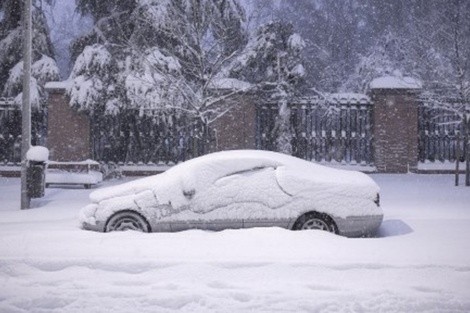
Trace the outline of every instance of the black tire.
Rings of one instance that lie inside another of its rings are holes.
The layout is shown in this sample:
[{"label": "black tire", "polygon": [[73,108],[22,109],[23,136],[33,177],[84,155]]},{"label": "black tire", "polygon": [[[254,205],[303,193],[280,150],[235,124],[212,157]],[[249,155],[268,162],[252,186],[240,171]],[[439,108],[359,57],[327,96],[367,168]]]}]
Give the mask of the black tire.
[{"label": "black tire", "polygon": [[109,218],[106,224],[105,228],[105,232],[118,231],[134,230],[135,231],[146,232],[146,233],[150,232],[150,227],[148,223],[144,217],[138,213],[130,211],[122,211],[117,213],[116,213]]},{"label": "black tire", "polygon": [[330,216],[327,215],[327,214],[315,212],[311,212],[305,214],[298,218],[298,220],[294,223],[293,230],[306,230],[313,229],[326,231],[337,234],[338,232],[337,227],[335,223]]}]

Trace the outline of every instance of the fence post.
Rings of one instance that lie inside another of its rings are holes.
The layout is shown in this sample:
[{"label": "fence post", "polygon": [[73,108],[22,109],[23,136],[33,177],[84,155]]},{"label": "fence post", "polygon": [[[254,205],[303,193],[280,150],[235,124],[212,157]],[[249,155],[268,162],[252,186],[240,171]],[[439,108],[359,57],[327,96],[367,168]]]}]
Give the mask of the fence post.
[{"label": "fence post", "polygon": [[371,82],[371,97],[374,103],[373,112],[374,158],[376,167],[379,172],[394,173],[404,173],[416,170],[418,162],[418,104],[417,95],[420,91],[421,85],[418,81],[408,77],[382,77]]}]

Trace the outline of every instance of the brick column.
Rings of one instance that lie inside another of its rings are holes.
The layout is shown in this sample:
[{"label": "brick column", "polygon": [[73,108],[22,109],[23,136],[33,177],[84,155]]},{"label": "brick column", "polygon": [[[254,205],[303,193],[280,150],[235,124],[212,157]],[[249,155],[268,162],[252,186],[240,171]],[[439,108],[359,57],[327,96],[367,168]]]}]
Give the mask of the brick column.
[{"label": "brick column", "polygon": [[238,103],[227,113],[216,121],[214,126],[216,139],[216,150],[218,151],[240,149],[256,149],[256,109],[253,97],[247,94],[238,97]]},{"label": "brick column", "polygon": [[373,113],[374,153],[375,164],[379,172],[390,173],[405,173],[416,169],[418,161],[418,111],[417,94],[420,89],[393,89],[382,88],[378,89],[372,89],[371,96],[374,103]]},{"label": "brick column", "polygon": [[78,113],[69,106],[69,102],[65,93],[66,87],[64,83],[59,83],[56,82],[45,85],[48,92],[48,133],[47,146],[50,152],[50,160],[57,161],[82,161],[91,158],[90,143],[90,123],[89,119],[86,115]]}]

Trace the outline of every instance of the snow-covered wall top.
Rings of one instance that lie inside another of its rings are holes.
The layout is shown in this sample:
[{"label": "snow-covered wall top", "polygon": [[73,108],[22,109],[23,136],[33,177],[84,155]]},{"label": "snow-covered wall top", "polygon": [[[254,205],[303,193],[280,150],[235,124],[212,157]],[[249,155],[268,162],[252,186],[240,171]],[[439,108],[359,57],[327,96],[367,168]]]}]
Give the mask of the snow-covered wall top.
[{"label": "snow-covered wall top", "polygon": [[27,151],[26,158],[29,161],[43,162],[47,162],[49,157],[49,151],[46,147],[38,146],[33,146]]},{"label": "snow-covered wall top", "polygon": [[303,97],[296,100],[296,103],[301,104],[321,104],[325,102],[325,101],[330,104],[356,104],[367,105],[372,103],[370,97],[364,94],[356,93],[327,93],[320,95]]},{"label": "snow-covered wall top", "polygon": [[333,94],[329,94],[326,96],[329,102],[340,103],[369,103],[371,102],[370,98],[366,95],[357,93],[331,93]]},{"label": "snow-covered wall top", "polygon": [[422,89],[422,82],[412,77],[387,76],[386,76],[385,76],[374,79],[370,84],[370,89]]},{"label": "snow-covered wall top", "polygon": [[48,89],[67,89],[71,86],[72,82],[73,81],[68,80],[66,81],[62,81],[50,82],[46,83],[45,88]]},{"label": "snow-covered wall top", "polygon": [[99,165],[100,163],[94,160],[86,159],[88,160],[81,161],[65,162],[53,161],[49,161],[48,164],[67,165],[65,164],[74,165]]},{"label": "snow-covered wall top", "polygon": [[252,84],[251,84],[247,82],[232,78],[221,78],[217,79],[217,78],[210,82],[209,88],[217,90],[223,89],[228,90],[247,90],[251,88],[252,88]]}]

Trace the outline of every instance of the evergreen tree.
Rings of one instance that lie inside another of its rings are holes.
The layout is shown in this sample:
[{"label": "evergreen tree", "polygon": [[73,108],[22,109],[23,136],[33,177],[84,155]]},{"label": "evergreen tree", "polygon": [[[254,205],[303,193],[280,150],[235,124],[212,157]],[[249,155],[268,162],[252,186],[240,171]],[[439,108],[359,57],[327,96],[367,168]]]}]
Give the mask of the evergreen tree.
[{"label": "evergreen tree", "polygon": [[[15,98],[15,102],[19,105],[22,101],[23,53],[22,27],[21,14],[23,10],[23,1],[19,0],[7,0],[0,4],[0,10],[2,10],[4,17],[0,24],[0,69],[0,94],[5,97],[10,97]],[[53,48],[49,35],[49,31],[44,14],[42,10],[42,1],[36,0],[33,4],[32,20],[33,24],[32,61],[31,101],[33,106],[36,110],[40,109],[44,102],[45,97],[44,86],[47,81],[55,81],[59,79],[58,69],[55,63]]]},{"label": "evergreen tree", "polygon": [[75,107],[77,110],[92,114],[96,113],[101,114],[106,111],[112,113],[118,110],[115,92],[115,63],[110,53],[104,45],[96,44],[94,45],[85,47],[84,51],[78,56],[71,74],[72,82],[70,89],[70,99],[72,107]]},{"label": "evergreen tree", "polygon": [[[207,126],[227,110],[220,105],[220,97],[215,96],[213,85],[225,67],[242,49],[246,40],[244,25],[245,12],[237,0],[198,1],[192,0],[167,0],[113,1],[103,4],[88,0],[79,0],[79,8],[81,12],[91,14],[95,19],[95,26],[92,32],[75,43],[73,47],[78,52],[81,45],[98,44],[109,53],[114,64],[113,75],[107,75],[106,82],[102,80],[102,84],[89,84],[77,94],[78,88],[69,89],[72,99],[83,99],[74,103],[77,107],[88,108],[89,99],[84,98],[87,94],[91,97],[109,87],[103,88],[102,85],[111,86],[120,104],[129,108],[139,108],[146,113],[167,108],[180,109],[193,115]],[[82,75],[74,68],[72,76],[75,80]],[[77,59],[89,58],[84,55],[85,48]],[[102,75],[90,69],[88,75]],[[88,88],[95,89],[88,92],[82,91]],[[224,94],[224,99],[229,98]]]}]

